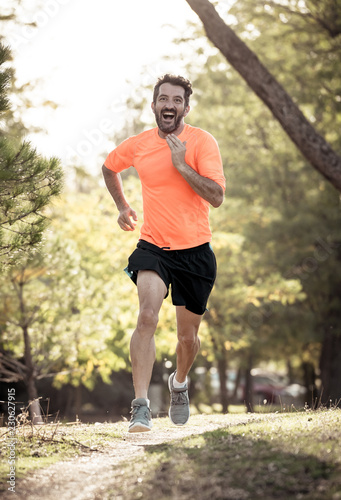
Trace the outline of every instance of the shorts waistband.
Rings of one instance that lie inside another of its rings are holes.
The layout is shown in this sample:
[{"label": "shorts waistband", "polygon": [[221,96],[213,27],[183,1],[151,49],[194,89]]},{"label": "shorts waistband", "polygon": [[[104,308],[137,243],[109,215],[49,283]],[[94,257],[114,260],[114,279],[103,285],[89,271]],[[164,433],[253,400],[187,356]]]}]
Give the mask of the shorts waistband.
[{"label": "shorts waistband", "polygon": [[151,243],[144,240],[139,240],[137,247],[142,248],[149,249],[161,254],[165,253],[170,254],[177,252],[184,254],[195,253],[210,247],[210,243],[208,242],[195,247],[187,248],[186,249],[170,250],[166,248],[161,248]]}]

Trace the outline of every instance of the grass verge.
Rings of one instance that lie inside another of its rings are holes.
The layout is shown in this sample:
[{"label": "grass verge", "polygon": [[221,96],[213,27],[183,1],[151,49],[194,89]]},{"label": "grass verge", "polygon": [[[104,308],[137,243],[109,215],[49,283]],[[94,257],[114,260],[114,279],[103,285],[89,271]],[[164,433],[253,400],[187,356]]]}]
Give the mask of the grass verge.
[{"label": "grass verge", "polygon": [[282,499],[341,500],[341,410],[326,410],[321,411],[301,413],[258,415],[254,414],[247,422],[238,422],[236,415],[228,415],[221,417],[227,424],[221,429],[186,438],[179,441],[150,446],[145,446],[146,454],[142,459],[120,465],[116,471],[114,483],[105,498],[114,499],[135,500],[139,498],[150,498],[157,491],[158,500],[177,499],[187,500],[191,499],[210,500],[229,499],[233,500]]}]

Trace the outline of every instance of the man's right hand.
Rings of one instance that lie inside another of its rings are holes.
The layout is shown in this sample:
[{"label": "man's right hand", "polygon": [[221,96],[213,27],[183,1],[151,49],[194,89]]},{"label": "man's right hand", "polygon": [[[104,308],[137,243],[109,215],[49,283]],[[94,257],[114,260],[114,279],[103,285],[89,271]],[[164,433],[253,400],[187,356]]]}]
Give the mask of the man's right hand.
[{"label": "man's right hand", "polygon": [[135,229],[136,224],[138,220],[137,214],[134,210],[129,207],[126,207],[119,212],[119,216],[117,220],[118,223],[121,229],[125,231],[134,231]]}]

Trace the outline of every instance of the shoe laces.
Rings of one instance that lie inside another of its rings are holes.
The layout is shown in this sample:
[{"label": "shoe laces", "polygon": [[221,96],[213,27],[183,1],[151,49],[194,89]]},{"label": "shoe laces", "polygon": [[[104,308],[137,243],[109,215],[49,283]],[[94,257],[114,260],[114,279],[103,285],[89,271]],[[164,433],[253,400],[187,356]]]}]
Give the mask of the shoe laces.
[{"label": "shoe laces", "polygon": [[185,391],[178,392],[172,391],[171,394],[171,404],[174,405],[187,405],[188,403],[188,399],[186,394],[187,390]]},{"label": "shoe laces", "polygon": [[147,418],[149,418],[150,410],[151,412],[150,408],[147,407],[149,406],[141,405],[134,405],[131,410],[132,417],[136,416],[136,415],[139,411],[140,415],[143,411],[143,416]]}]

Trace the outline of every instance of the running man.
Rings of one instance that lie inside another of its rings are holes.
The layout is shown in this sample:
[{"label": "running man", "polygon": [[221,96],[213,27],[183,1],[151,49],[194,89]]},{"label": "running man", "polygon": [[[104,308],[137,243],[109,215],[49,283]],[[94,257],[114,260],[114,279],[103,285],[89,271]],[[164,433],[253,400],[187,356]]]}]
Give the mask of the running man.
[{"label": "running man", "polygon": [[184,123],[184,118],[190,111],[189,100],[192,90],[191,82],[182,77],[166,74],[155,84],[151,106],[158,126],[129,138],[123,142],[108,155],[102,168],[106,185],[119,211],[118,224],[123,231],[134,231],[138,215],[129,204],[124,194],[120,172],[132,166],[137,170],[142,186],[143,208],[143,222],[137,247],[128,260],[127,272],[137,287],[139,302],[139,312],[136,328],[131,338],[130,351],[135,398],[132,402],[132,414],[128,432],[149,431],[152,426],[151,413],[148,392],[155,356],[154,334],[157,326],[160,308],[171,287],[172,302],[176,309],[178,343],[176,348],[177,362],[176,370],[169,377],[168,384],[171,398],[169,416],[174,425],[183,425],[188,421],[190,412],[189,407],[187,376],[200,348],[198,331],[216,275],[216,260],[210,244],[209,206],[219,207],[224,200],[225,181],[220,153],[215,139],[207,132]]}]

